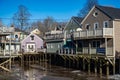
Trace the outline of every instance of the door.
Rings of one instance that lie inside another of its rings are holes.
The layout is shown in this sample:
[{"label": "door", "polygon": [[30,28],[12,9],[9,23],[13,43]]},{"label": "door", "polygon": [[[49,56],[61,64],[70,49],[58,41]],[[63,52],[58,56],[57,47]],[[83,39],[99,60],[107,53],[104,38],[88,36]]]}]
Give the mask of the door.
[{"label": "door", "polygon": [[27,52],[35,52],[35,44],[34,43],[31,43],[27,44]]}]

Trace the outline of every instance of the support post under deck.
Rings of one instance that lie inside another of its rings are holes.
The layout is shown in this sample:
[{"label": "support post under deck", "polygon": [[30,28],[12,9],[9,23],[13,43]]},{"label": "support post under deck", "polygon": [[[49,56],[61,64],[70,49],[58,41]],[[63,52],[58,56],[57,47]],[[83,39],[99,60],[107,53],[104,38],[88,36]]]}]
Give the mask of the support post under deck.
[{"label": "support post under deck", "polygon": [[99,67],[100,71],[100,77],[102,77],[102,61],[100,59],[100,69]]},{"label": "support post under deck", "polygon": [[106,75],[108,79],[109,73],[109,61],[107,61],[106,64]]}]

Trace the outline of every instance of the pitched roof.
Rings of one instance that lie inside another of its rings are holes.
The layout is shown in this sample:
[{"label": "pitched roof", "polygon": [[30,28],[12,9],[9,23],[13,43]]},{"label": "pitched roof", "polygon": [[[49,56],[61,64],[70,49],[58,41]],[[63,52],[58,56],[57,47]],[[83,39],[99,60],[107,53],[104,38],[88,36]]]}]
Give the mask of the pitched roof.
[{"label": "pitched roof", "polygon": [[71,17],[70,21],[66,24],[64,30],[66,29],[68,25],[72,20],[80,26],[81,22],[82,22],[83,18],[79,17],[73,17],[75,16]]},{"label": "pitched roof", "polygon": [[114,19],[120,19],[120,9],[118,8],[111,7],[105,6],[96,6],[96,8],[97,8],[103,12],[111,18]]},{"label": "pitched roof", "polygon": [[37,28],[32,31],[31,32],[31,33],[38,34],[39,36],[40,32]]},{"label": "pitched roof", "polygon": [[84,18],[78,17],[72,17],[72,19],[76,21],[80,24],[83,19]]},{"label": "pitched roof", "polygon": [[38,35],[33,33],[32,33],[30,34],[21,41],[22,44],[27,38],[28,38],[32,35],[33,35],[38,38],[42,40],[44,39],[42,38]]}]

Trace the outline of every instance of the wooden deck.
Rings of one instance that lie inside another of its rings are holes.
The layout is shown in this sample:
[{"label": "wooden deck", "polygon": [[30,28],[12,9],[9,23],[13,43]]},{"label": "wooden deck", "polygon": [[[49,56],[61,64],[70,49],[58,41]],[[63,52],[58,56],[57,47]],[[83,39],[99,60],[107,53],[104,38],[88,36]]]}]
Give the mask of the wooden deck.
[{"label": "wooden deck", "polygon": [[[95,76],[99,70],[99,72],[101,78],[103,74],[102,75],[103,71],[103,67],[106,67],[106,76],[108,77],[110,73],[110,67],[108,66],[112,65],[113,68],[111,69],[113,73],[114,76],[115,72],[115,59],[117,59],[113,56],[100,55],[96,54],[58,54],[64,59],[65,63],[68,59],[68,62],[70,60],[74,60],[72,61],[76,60],[78,63],[81,58],[83,60],[81,62],[83,63],[82,67],[83,65],[83,71],[85,69],[85,65],[86,66],[89,74],[90,74],[91,70],[90,72],[91,66],[90,67],[91,63],[94,63],[94,66],[95,70],[94,68]],[[86,65],[84,64],[87,64],[87,67]],[[98,71],[97,68],[99,69]]]}]

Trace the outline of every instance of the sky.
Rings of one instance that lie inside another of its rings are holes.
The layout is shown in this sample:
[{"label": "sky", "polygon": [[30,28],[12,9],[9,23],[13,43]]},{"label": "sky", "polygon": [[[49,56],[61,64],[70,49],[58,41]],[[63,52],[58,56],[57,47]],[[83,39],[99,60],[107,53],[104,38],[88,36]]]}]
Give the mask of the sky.
[{"label": "sky", "polygon": [[[17,12],[18,8],[19,5],[23,5],[27,7],[29,12],[30,12],[32,16],[30,18],[32,19],[30,20],[35,19],[41,19],[41,20],[46,18],[46,17],[50,16],[57,20],[68,20],[73,16],[77,16],[78,13],[81,8],[83,8],[84,4],[85,4],[86,0],[0,0],[0,18],[3,22],[6,21],[6,22],[8,21],[10,22],[13,15],[15,15],[13,14]],[[101,5],[106,6],[110,6],[118,8],[120,8],[120,0],[98,0],[100,6]],[[10,18],[8,19],[5,18]]]}]

